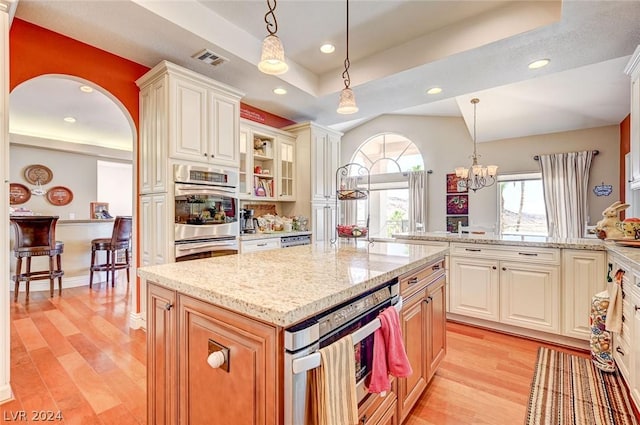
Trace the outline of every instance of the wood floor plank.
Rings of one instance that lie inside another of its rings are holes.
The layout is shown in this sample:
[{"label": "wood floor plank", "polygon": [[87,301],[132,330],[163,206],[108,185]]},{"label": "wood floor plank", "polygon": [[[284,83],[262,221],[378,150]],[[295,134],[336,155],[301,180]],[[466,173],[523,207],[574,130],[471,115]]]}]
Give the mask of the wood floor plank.
[{"label": "wood floor plank", "polygon": [[33,322],[32,318],[25,318],[14,321],[15,328],[27,351],[29,351],[41,348],[46,347],[47,343]]},{"label": "wood floor plank", "polygon": [[55,327],[56,327],[62,336],[68,336],[80,333],[80,331],[59,309],[46,311],[45,310],[44,314]]}]

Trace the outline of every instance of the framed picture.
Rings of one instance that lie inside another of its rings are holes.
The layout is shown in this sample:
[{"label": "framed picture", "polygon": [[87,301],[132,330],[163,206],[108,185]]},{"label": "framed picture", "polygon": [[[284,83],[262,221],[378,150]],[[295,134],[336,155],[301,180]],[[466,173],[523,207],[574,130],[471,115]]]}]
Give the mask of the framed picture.
[{"label": "framed picture", "polygon": [[109,204],[102,202],[90,202],[90,219],[102,219],[111,217],[108,212]]},{"label": "framed picture", "polygon": [[446,219],[446,231],[454,233],[458,231],[458,222],[460,222],[462,226],[468,226],[469,220],[468,221],[468,216],[447,216]]},{"label": "framed picture", "polygon": [[455,173],[446,174],[446,181],[447,185],[446,190],[447,193],[464,193],[468,192],[468,189],[462,185],[462,178],[457,177]]},{"label": "framed picture", "polygon": [[468,194],[458,194],[454,195],[451,194],[447,195],[446,214],[449,215],[468,215]]}]

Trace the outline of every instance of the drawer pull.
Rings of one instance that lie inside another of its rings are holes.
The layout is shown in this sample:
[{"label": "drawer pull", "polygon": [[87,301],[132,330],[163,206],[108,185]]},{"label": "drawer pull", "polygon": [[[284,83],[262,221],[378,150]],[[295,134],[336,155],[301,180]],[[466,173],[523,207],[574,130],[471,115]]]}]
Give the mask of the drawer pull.
[{"label": "drawer pull", "polygon": [[538,256],[538,254],[536,253],[526,253],[520,252],[517,254],[524,256]]},{"label": "drawer pull", "polygon": [[440,269],[440,264],[435,264],[437,265],[432,266],[432,270],[434,270],[435,271]]},{"label": "drawer pull", "polygon": [[465,251],[474,252],[481,252],[481,249],[473,248],[465,248]]},{"label": "drawer pull", "polygon": [[623,314],[621,317],[621,321],[624,323],[626,320],[625,316]]},{"label": "drawer pull", "polygon": [[497,269],[497,266],[492,266],[492,269],[495,270]]},{"label": "drawer pull", "polygon": [[255,245],[258,247],[262,247],[267,246],[267,243],[259,243]]},{"label": "drawer pull", "polygon": [[636,312],[640,310],[640,306],[638,306],[634,305],[634,309]]},{"label": "drawer pull", "polygon": [[168,303],[166,303],[164,307],[166,309],[164,310],[170,311],[172,309],[173,305],[174,304]]},{"label": "drawer pull", "polygon": [[229,373],[229,349],[209,338],[208,343],[208,353],[207,362],[209,366],[215,369],[219,368]]},{"label": "drawer pull", "polygon": [[418,282],[418,277],[413,277],[408,280],[408,284],[410,285],[414,284]]},{"label": "drawer pull", "polygon": [[624,351],[619,347],[616,347],[616,351],[623,356],[625,355]]},{"label": "drawer pull", "polygon": [[506,271],[508,269],[506,267],[502,267],[502,271]]},{"label": "drawer pull", "polygon": [[623,291],[621,291],[621,295],[622,299],[625,299],[626,297],[626,293]]}]

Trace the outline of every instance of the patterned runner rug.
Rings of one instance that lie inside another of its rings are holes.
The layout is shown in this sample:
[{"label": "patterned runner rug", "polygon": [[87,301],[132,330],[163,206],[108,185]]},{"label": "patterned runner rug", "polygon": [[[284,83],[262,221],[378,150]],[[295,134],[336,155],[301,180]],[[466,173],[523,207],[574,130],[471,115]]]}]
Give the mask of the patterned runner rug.
[{"label": "patterned runner rug", "polygon": [[618,372],[606,373],[593,366],[590,359],[567,354],[540,346],[529,399],[525,424],[530,425],[637,425],[627,394],[626,388]]}]

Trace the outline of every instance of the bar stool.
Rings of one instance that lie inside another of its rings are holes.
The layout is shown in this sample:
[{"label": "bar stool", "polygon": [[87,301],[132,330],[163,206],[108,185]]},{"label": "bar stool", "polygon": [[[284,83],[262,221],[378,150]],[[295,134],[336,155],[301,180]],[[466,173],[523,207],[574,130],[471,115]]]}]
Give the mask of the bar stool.
[{"label": "bar stool", "polygon": [[[14,302],[17,302],[20,281],[26,281],[26,301],[29,297],[30,281],[46,279],[50,279],[50,296],[53,297],[54,289],[54,279],[58,278],[59,294],[61,296],[63,271],[61,265],[61,255],[64,249],[64,243],[55,239],[55,230],[58,216],[11,216],[10,221],[15,232],[14,254],[17,259],[16,266],[16,273],[13,277],[15,284]],[[49,266],[48,270],[31,271],[31,259],[36,256],[49,256]],[[22,273],[22,259],[26,257],[26,271]],[[54,266],[54,256],[56,261],[56,266]]]},{"label": "bar stool", "polygon": [[[121,269],[126,269],[127,275],[127,283],[130,283],[130,267],[129,254],[130,242],[132,231],[132,216],[116,216],[111,238],[105,238],[93,239],[91,242],[92,246],[90,274],[90,288],[92,287],[93,279],[93,273],[96,271],[107,271],[107,285],[109,280],[109,272],[111,272],[111,278],[112,288],[115,284],[115,271]],[[96,263],[97,251],[106,251],[106,263]],[[119,250],[124,250],[124,261],[118,262],[117,255]]]}]

